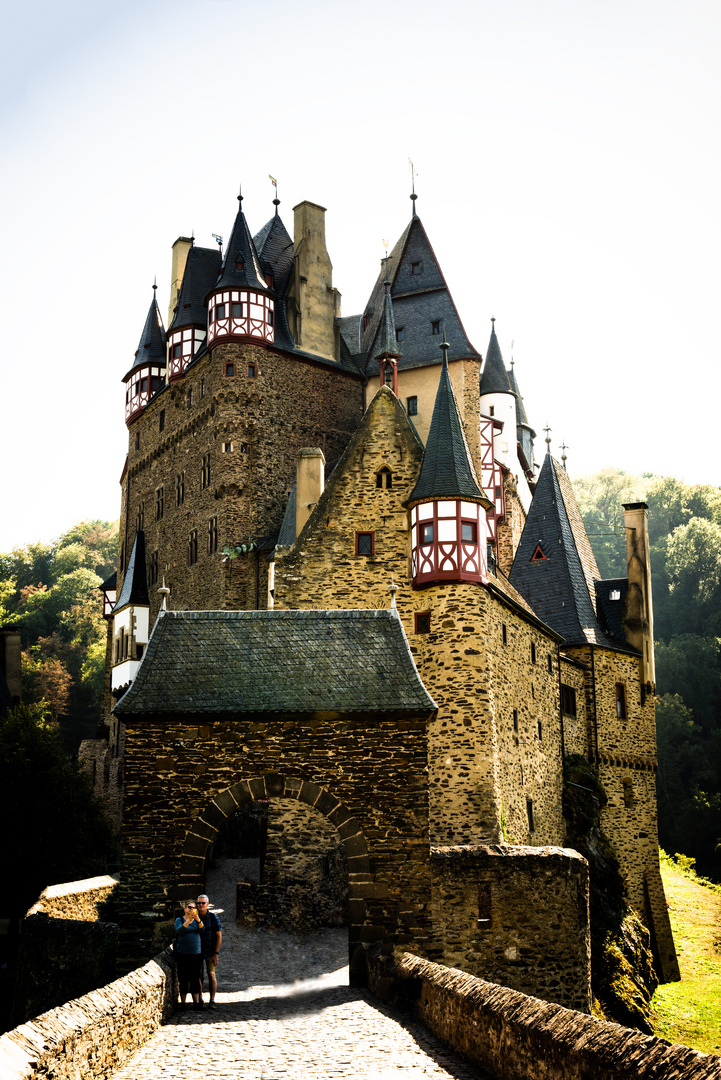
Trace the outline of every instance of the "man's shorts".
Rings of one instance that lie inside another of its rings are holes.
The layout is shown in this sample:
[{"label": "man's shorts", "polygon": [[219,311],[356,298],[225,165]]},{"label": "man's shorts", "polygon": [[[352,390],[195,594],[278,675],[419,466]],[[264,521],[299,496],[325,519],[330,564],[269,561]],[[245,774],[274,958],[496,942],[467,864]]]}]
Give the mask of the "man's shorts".
[{"label": "man's shorts", "polygon": [[213,974],[216,969],[216,964],[215,960],[213,956],[209,956],[203,959],[205,964],[206,964],[209,974]]}]

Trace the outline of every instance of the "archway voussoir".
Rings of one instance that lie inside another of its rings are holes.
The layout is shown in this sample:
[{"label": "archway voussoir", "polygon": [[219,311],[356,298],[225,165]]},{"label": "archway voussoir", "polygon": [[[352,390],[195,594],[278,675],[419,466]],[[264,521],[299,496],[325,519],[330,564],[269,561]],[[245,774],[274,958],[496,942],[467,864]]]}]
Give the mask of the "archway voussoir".
[{"label": "archway voussoir", "polygon": [[197,855],[204,857],[209,846],[209,842],[207,838],[191,833],[186,838],[183,848],[183,855]]},{"label": "archway voussoir", "polygon": [[322,789],[317,785],[309,781],[303,780],[298,797],[299,800],[311,806],[315,806],[316,802],[320,797],[322,793]]},{"label": "archway voussoir", "polygon": [[343,804],[339,804],[327,815],[329,821],[337,828],[350,819],[351,815],[349,810]]},{"label": "archway voussoir", "polygon": [[285,784],[283,793],[284,797],[298,799],[303,782],[300,778],[294,777],[285,777]]},{"label": "archway voussoir", "polygon": [[368,856],[367,844],[365,838],[360,831],[357,834],[348,838],[343,840],[344,845],[350,861],[351,856]]},{"label": "archway voussoir", "polygon": [[228,790],[235,801],[238,807],[253,802],[253,797],[248,781],[243,781]]},{"label": "archway voussoir", "polygon": [[345,840],[361,832],[361,826],[357,819],[353,817],[349,817],[341,824],[336,826],[341,839]]},{"label": "archway voussoir", "polygon": [[363,855],[348,856],[348,865],[349,873],[366,873],[370,875],[370,861],[367,854]]},{"label": "archway voussoir", "polygon": [[210,842],[214,841],[217,834],[217,829],[206,821],[200,816],[195,822],[193,826],[193,833],[202,837]]},{"label": "archway voussoir", "polygon": [[315,808],[326,817],[330,817],[331,813],[340,807],[338,800],[326,791],[321,789],[321,794],[314,804]]},{"label": "archway voussoir", "polygon": [[204,868],[204,860],[203,856],[186,854],[181,857],[178,867],[178,873],[181,880],[186,877],[194,878],[202,875]]},{"label": "archway voussoir", "polygon": [[221,824],[226,820],[227,815],[212,801],[203,811],[198,820],[203,822],[217,831]]},{"label": "archway voussoir", "polygon": [[252,796],[255,800],[268,798],[268,793],[266,787],[265,777],[258,777],[247,782]]},{"label": "archway voussoir", "polygon": [[237,809],[238,805],[232,794],[231,790],[226,790],[216,795],[213,800],[210,806],[216,806],[225,819],[229,816]]},{"label": "archway voussoir", "polygon": [[268,796],[273,797],[278,797],[282,796],[284,792],[285,782],[284,777],[277,773],[270,773],[265,776],[265,785]]}]

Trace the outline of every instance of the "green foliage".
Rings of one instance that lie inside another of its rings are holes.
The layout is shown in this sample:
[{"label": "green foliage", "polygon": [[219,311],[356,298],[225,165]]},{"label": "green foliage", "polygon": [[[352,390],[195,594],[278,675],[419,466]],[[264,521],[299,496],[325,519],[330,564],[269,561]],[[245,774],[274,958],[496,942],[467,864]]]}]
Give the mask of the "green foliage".
[{"label": "green foliage", "polygon": [[106,623],[102,616],[102,597],[97,588],[114,570],[117,548],[117,525],[100,521],[78,523],[53,544],[35,544],[0,555],[0,623],[19,626],[23,645],[23,697],[59,725],[64,742],[69,749],[76,749],[82,739],[90,736],[95,731],[103,688],[106,636]]},{"label": "green foliage", "polygon": [[20,918],[47,885],[105,874],[118,853],[112,827],[93,794],[90,778],[77,763],[68,760],[56,733],[44,717],[42,708],[19,705],[0,718],[0,814],[6,826],[0,839],[0,858],[13,884],[0,895],[0,907],[3,917]]}]

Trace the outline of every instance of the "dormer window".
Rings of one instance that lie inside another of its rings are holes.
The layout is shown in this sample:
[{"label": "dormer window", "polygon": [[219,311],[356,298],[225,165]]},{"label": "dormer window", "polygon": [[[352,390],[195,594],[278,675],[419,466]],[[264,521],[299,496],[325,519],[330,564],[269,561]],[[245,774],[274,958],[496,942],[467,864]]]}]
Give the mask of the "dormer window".
[{"label": "dormer window", "polygon": [[376,474],[376,487],[379,488],[392,489],[392,474],[390,468],[384,467]]},{"label": "dormer window", "polygon": [[420,261],[416,261],[411,263],[411,274],[414,276],[420,275],[422,267],[422,263]]},{"label": "dormer window", "polygon": [[241,260],[237,260],[235,265],[236,269],[236,270],[241,271],[244,269],[244,262]]},{"label": "dormer window", "polygon": [[440,335],[440,320],[436,320],[431,322],[431,331],[432,335]]},{"label": "dormer window", "polygon": [[404,340],[404,327],[396,327],[396,342],[400,342]]},{"label": "dormer window", "polygon": [[266,284],[272,288],[274,283],[274,275],[271,273],[266,273],[265,276]]},{"label": "dormer window", "polygon": [[609,601],[617,601],[621,599],[621,594],[620,590],[612,589],[609,594]]},{"label": "dormer window", "polygon": [[366,313],[363,317],[363,327],[364,331],[368,327],[370,320],[370,316]]}]

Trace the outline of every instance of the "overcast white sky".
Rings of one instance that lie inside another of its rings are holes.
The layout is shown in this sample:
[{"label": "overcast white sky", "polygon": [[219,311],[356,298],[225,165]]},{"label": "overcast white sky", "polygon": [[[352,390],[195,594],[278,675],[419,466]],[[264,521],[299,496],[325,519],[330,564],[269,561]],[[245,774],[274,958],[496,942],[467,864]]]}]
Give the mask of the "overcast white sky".
[{"label": "overcast white sky", "polygon": [[376,275],[384,238],[393,244],[410,217],[408,156],[417,164],[418,208],[472,342],[485,355],[492,315],[507,362],[512,349],[531,424],[551,427],[554,453],[565,438],[572,475],[611,465],[718,485],[719,326],[721,4],[699,0],[543,0],[371,0],[361,4],[275,0],[146,0],[138,2],[3,0],[0,60],[3,332],[0,437],[0,550],[58,535],[80,518],[116,518],[126,441],[121,380],[133,360],[157,273],[160,310],[167,313],[171,243],[193,229],[202,246],[231,228],[239,179],[253,232],[272,214],[270,172],[278,179],[282,216],[292,233],[292,206],[306,197],[327,207],[327,239],[345,315],[361,311]]}]

